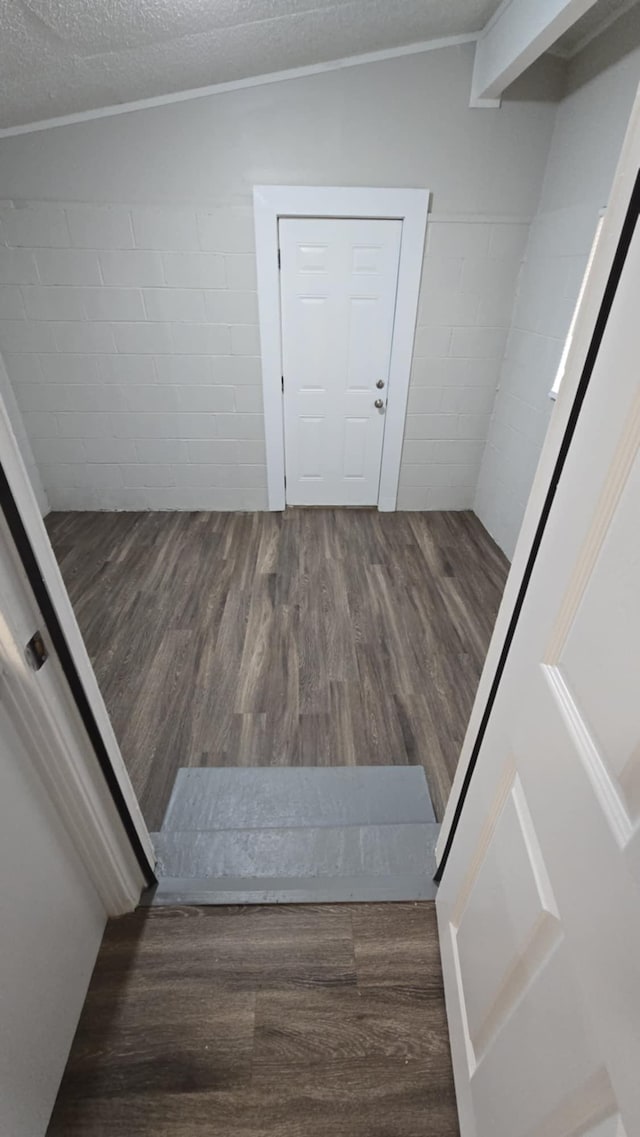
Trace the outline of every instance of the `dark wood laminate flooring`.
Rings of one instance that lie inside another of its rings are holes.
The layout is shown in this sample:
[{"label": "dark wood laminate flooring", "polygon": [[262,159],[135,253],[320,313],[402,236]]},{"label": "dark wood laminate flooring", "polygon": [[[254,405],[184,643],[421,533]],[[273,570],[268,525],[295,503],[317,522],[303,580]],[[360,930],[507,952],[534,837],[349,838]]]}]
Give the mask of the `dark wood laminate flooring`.
[{"label": "dark wood laminate flooring", "polygon": [[371,510],[293,509],[282,513],[52,513],[46,525],[149,829],[159,829],[179,766],[423,764],[437,819],[442,816],[507,573],[507,562],[473,513],[380,513]]},{"label": "dark wood laminate flooring", "polygon": [[458,1137],[434,904],[411,904],[222,908],[181,908],[139,911],[108,924],[47,1137],[337,1137]]}]

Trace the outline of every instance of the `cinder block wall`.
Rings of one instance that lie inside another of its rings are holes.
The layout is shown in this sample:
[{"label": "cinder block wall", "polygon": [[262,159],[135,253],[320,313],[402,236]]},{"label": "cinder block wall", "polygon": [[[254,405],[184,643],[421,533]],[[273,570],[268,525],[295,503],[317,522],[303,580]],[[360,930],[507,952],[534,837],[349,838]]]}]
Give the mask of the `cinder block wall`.
[{"label": "cinder block wall", "polygon": [[473,45],[464,45],[0,140],[0,346],[52,509],[262,509],[267,505],[251,188],[256,183],[427,187],[432,197],[399,495],[399,508],[435,509],[472,507],[528,226],[538,200],[555,114],[546,70],[535,84],[494,114],[468,109]]},{"label": "cinder block wall", "polygon": [[[62,509],[265,509],[266,480],[252,207],[207,209],[36,203],[23,207],[5,206],[0,211],[0,271],[5,282],[0,293],[0,346],[51,507]],[[468,508],[474,495],[528,226],[484,217],[451,222],[437,219],[429,224],[400,483],[400,508]]]},{"label": "cinder block wall", "polygon": [[4,207],[0,211],[0,271],[5,282],[0,293],[0,346],[52,508],[186,508],[263,509],[266,505],[262,405],[252,213],[249,208],[207,210],[34,203],[22,208]]},{"label": "cinder block wall", "polygon": [[513,554],[553,405],[548,396],[557,369],[601,211],[606,205],[640,74],[640,9],[636,6],[573,59],[568,70],[566,95],[559,104],[539,207],[532,225],[516,303],[474,503],[475,512],[510,559]]},{"label": "cinder block wall", "polygon": [[474,495],[502,361],[516,288],[529,226],[488,217],[449,221],[436,218],[429,223],[423,272],[400,479],[398,504],[400,509],[468,509]]},{"label": "cinder block wall", "polygon": [[[18,449],[24,464],[41,513],[44,517],[49,512],[50,506],[41,478],[39,468],[36,462],[30,442],[25,429],[23,418],[17,404],[14,391],[9,379],[1,355],[0,357],[0,394],[9,423],[15,437]],[[0,297],[3,290],[0,286]]]}]

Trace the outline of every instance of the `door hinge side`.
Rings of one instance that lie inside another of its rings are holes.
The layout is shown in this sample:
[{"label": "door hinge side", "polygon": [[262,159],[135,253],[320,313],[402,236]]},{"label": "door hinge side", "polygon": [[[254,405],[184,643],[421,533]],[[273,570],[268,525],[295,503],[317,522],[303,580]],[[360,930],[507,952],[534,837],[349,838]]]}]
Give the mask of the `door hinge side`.
[{"label": "door hinge side", "polygon": [[281,251],[279,247],[277,253],[278,268],[280,271],[281,267]]},{"label": "door hinge side", "polygon": [[284,378],[285,377],[281,376],[281,390],[284,394]]}]

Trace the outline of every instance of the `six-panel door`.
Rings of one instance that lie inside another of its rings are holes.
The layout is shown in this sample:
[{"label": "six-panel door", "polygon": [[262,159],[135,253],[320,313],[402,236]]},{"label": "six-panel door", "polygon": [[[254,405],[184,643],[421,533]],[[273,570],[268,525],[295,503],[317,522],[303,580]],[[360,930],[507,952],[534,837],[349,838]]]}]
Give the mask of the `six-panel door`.
[{"label": "six-panel door", "polygon": [[637,224],[599,349],[588,390],[552,508],[437,901],[451,1040],[463,1137],[632,1137],[640,1132],[640,368],[640,232]]},{"label": "six-panel door", "polygon": [[395,310],[402,222],[393,220],[284,218],[279,222],[286,476],[286,502],[293,505],[368,506],[377,504]]}]

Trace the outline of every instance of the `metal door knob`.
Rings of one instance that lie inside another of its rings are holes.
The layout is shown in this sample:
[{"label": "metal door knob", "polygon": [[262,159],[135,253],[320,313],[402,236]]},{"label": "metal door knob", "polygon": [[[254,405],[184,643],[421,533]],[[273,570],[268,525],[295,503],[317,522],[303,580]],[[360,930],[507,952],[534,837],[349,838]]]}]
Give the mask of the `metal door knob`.
[{"label": "metal door knob", "polygon": [[376,408],[380,409],[384,406],[384,402],[382,399],[378,398],[377,400],[376,398],[374,405]]},{"label": "metal door knob", "polygon": [[379,390],[380,389],[384,388],[384,382],[381,378],[376,382],[376,386]]}]

